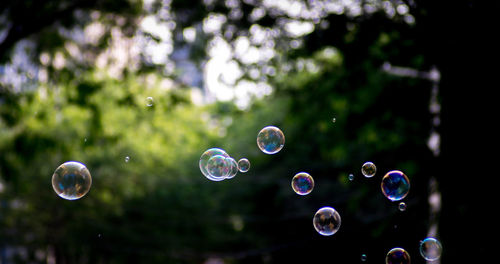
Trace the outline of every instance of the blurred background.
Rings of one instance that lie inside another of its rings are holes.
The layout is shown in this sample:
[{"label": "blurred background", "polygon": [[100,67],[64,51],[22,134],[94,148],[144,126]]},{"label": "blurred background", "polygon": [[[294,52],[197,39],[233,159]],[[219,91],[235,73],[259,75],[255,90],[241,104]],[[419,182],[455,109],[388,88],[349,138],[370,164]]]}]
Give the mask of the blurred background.
[{"label": "blurred background", "polygon": [[[494,112],[485,109],[487,93],[494,85],[482,77],[495,75],[479,60],[490,55],[490,32],[482,33],[490,25],[486,7],[471,1],[437,2],[406,0],[205,0],[201,1],[155,0],[1,0],[0,5],[0,263],[206,263],[384,263],[387,252],[394,247],[406,248],[414,264],[427,262],[419,254],[419,241],[429,236],[438,238],[443,246],[442,258],[431,263],[474,263],[492,258],[484,239],[491,230],[489,208],[488,174],[481,169],[496,165],[483,159],[481,146],[490,144],[484,135],[493,130],[478,118]],[[59,198],[51,187],[51,176],[59,165],[70,160],[80,161],[88,167],[93,181],[90,192],[79,200],[69,201]],[[202,152],[215,146],[223,149],[236,159],[249,158],[251,170],[221,182],[213,182],[202,176],[198,164]],[[412,182],[404,211],[381,194],[380,184],[382,175],[391,170],[402,170]],[[342,226],[334,236],[323,237],[312,228],[313,214],[324,205],[334,207],[342,217]],[[285,147],[276,155],[264,155],[256,145],[258,130],[269,125],[279,126],[286,136]],[[301,170],[311,174],[317,186],[307,197],[295,194],[290,185],[292,177]],[[363,177],[360,166],[367,161],[375,162],[378,171],[372,179]]]}]

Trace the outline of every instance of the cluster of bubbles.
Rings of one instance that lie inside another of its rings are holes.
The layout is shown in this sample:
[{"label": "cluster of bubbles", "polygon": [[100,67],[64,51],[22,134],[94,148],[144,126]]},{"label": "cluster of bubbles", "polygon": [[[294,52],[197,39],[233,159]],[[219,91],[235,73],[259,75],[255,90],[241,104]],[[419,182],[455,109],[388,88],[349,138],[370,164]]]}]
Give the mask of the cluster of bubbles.
[{"label": "cluster of bubbles", "polygon": [[[68,200],[74,200],[84,197],[89,191],[92,183],[92,179],[89,171],[83,163],[75,161],[69,161],[60,165],[55,171],[52,177],[52,185],[55,192],[62,198]],[[250,168],[250,161],[244,157],[238,161],[228,155],[222,148],[210,148],[201,155],[199,163],[200,170],[205,177],[213,181],[220,181],[233,178],[239,172],[247,172]],[[409,192],[410,184],[408,177],[402,171],[394,170],[385,174],[382,179],[381,188],[383,195],[391,201],[399,201],[405,198]],[[331,236],[339,230],[341,223],[341,216],[333,207],[322,207],[313,215],[313,227],[320,235]],[[260,150],[266,154],[276,154],[283,148],[285,140],[284,134],[279,128],[272,126],[267,126],[258,133],[257,144]],[[308,172],[299,172],[292,179],[291,185],[294,192],[299,195],[303,196],[311,193],[315,185],[313,177]],[[420,242],[419,250],[422,257],[429,262],[440,258],[442,251],[441,243],[437,239],[430,237]],[[390,250],[386,256],[386,264],[410,264],[410,255],[405,249],[397,247]],[[376,165],[372,162],[365,162],[360,170],[365,177],[370,178],[376,174]],[[406,205],[403,201],[398,204],[399,211],[406,211]],[[153,98],[147,97],[147,107],[153,106]],[[366,262],[367,254],[361,254],[361,260]],[[354,175],[349,173],[349,180],[353,181]],[[125,156],[125,162],[129,162],[130,156]]]},{"label": "cluster of bubbles", "polygon": [[199,163],[200,170],[205,177],[210,180],[215,181],[221,181],[226,179],[230,179],[236,176],[238,171],[243,172],[247,172],[250,167],[250,162],[245,158],[240,159],[238,162],[233,158],[228,155],[223,149],[217,148],[212,148],[207,150],[201,155]]},{"label": "cluster of bubbles", "polygon": [[[437,239],[432,237],[428,237],[420,242],[419,248],[420,254],[425,260],[429,261],[433,261],[437,260],[441,257],[442,249],[442,245]],[[408,264],[411,262],[409,253],[403,248],[396,247],[390,250],[389,251],[386,256],[386,264]]]},{"label": "cluster of bubbles", "polygon": [[78,199],[82,197],[88,193],[90,189],[92,184],[92,180],[90,172],[84,164],[76,161],[69,161],[62,164],[57,168],[53,174],[52,179],[52,186],[57,195],[64,199],[69,200],[74,200]]}]

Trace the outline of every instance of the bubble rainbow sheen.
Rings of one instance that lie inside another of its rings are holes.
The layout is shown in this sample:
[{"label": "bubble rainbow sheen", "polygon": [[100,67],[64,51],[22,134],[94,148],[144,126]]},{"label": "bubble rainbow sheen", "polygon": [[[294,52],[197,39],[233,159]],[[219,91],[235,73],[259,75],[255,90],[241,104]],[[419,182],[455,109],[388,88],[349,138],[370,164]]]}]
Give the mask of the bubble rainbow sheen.
[{"label": "bubble rainbow sheen", "polygon": [[411,263],[409,254],[405,249],[401,248],[393,248],[387,253],[386,258],[386,264],[409,264]]},{"label": "bubble rainbow sheen", "polygon": [[238,162],[238,168],[240,172],[244,173],[249,171],[250,167],[250,161],[246,158],[241,158]]},{"label": "bubble rainbow sheen", "polygon": [[230,161],[229,158],[222,155],[214,155],[208,160],[206,168],[210,176],[217,178],[221,178],[224,179],[229,175],[232,166]]},{"label": "bubble rainbow sheen", "polygon": [[421,255],[425,260],[431,261],[434,261],[440,258],[442,251],[442,246],[440,242],[436,239],[431,237],[429,237],[420,242],[419,250]]},{"label": "bubble rainbow sheen", "polygon": [[278,128],[274,126],[267,126],[262,129],[258,134],[257,139],[257,144],[260,150],[266,154],[274,154],[280,151],[283,147],[285,143],[285,137],[282,131]]},{"label": "bubble rainbow sheen", "polygon": [[409,191],[410,187],[410,182],[407,176],[402,172],[397,170],[393,170],[388,172],[382,179],[381,186],[382,192],[389,200],[393,201],[397,201],[401,200],[406,197]]},{"label": "bubble rainbow sheen", "polygon": [[200,158],[199,164],[200,170],[205,177],[210,180],[215,181],[220,181],[224,180],[226,176],[221,177],[223,176],[218,177],[210,175],[210,174],[207,169],[207,166],[209,159],[216,155],[221,155],[225,157],[229,157],[229,156],[223,149],[217,148],[210,148],[203,153]]},{"label": "bubble rainbow sheen", "polygon": [[60,165],[55,171],[52,177],[52,186],[57,195],[64,199],[69,200],[74,200],[79,199],[86,195],[91,188],[92,180],[90,172],[84,164],[76,161],[69,161]]},{"label": "bubble rainbow sheen", "polygon": [[339,230],[341,223],[341,218],[338,212],[334,208],[330,207],[321,207],[315,214],[313,218],[313,225],[316,231],[321,235],[326,236],[330,236],[334,234]]},{"label": "bubble rainbow sheen", "polygon": [[230,157],[229,157],[225,160],[230,164],[228,164],[230,167],[228,175],[227,174],[226,179],[230,179],[235,177],[238,171],[239,171],[238,164],[234,158]]},{"label": "bubble rainbow sheen", "polygon": [[314,187],[314,181],[313,177],[309,174],[305,172],[298,172],[292,179],[291,185],[294,192],[300,195],[306,195],[312,192],[312,191]]},{"label": "bubble rainbow sheen", "polygon": [[365,177],[370,178],[374,176],[376,172],[376,167],[374,163],[372,162],[365,162],[362,166],[361,171],[362,173]]}]

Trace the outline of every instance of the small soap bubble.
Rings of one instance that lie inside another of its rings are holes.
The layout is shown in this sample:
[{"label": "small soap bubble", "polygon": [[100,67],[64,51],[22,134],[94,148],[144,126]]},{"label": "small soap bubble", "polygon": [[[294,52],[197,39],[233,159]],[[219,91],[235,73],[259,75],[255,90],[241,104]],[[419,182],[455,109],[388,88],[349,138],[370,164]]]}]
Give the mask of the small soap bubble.
[{"label": "small soap bubble", "polygon": [[382,193],[391,201],[397,201],[401,200],[406,197],[409,191],[410,187],[410,182],[407,176],[401,171],[394,170],[388,172],[383,178],[381,184]]},{"label": "small soap bubble", "polygon": [[285,137],[282,131],[278,128],[274,126],[267,126],[261,130],[258,134],[257,139],[257,144],[260,150],[266,154],[274,154],[278,152],[283,148],[285,141]]},{"label": "small soap bubble", "polygon": [[434,261],[440,258],[442,251],[442,246],[440,242],[436,239],[431,237],[429,237],[420,242],[420,245],[419,250],[422,257],[426,260],[430,261]]},{"label": "small soap bubble", "polygon": [[231,164],[227,158],[229,158],[222,155],[215,155],[208,160],[207,166],[207,170],[209,174],[213,177],[217,178],[221,178],[225,179],[228,176],[231,169]]},{"label": "small soap bubble", "polygon": [[92,179],[89,171],[84,164],[76,161],[70,161],[62,164],[56,169],[52,177],[52,185],[55,192],[62,198],[68,200],[75,200],[80,198],[87,194],[90,189],[92,183]]},{"label": "small soap bubble", "polygon": [[153,97],[147,97],[146,100],[146,106],[150,107],[153,106],[154,102],[154,101]]},{"label": "small soap bubble", "polygon": [[339,230],[341,223],[341,218],[338,212],[334,208],[328,207],[321,207],[315,214],[313,218],[313,225],[316,231],[321,235],[326,236],[330,236],[334,234]]},{"label": "small soap bubble", "polygon": [[128,156],[125,157],[125,161],[127,164],[130,160],[130,157]]},{"label": "small soap bubble", "polygon": [[366,254],[362,254],[361,257],[361,261],[363,261],[363,262],[367,260],[367,255]]},{"label": "small soap bubble", "polygon": [[336,118],[334,116],[332,119],[332,123],[335,123],[336,122]]},{"label": "small soap bubble", "polygon": [[314,186],[314,181],[311,175],[305,172],[300,172],[295,175],[292,179],[291,185],[294,192],[300,195],[306,195],[310,193],[313,190]]},{"label": "small soap bubble", "polygon": [[225,179],[225,175],[224,177],[215,177],[211,175],[210,174],[207,169],[207,166],[209,159],[216,155],[221,155],[227,158],[229,156],[223,149],[217,148],[210,148],[203,153],[200,158],[199,165],[200,170],[205,177],[210,180],[215,181],[221,181]]},{"label": "small soap bubble", "polygon": [[398,206],[398,209],[401,211],[405,211],[407,207],[406,203],[404,202],[400,202]]},{"label": "small soap bubble", "polygon": [[230,165],[230,169],[228,174],[226,178],[226,179],[230,179],[236,176],[237,173],[239,169],[238,168],[238,164],[235,159],[231,158],[233,157],[229,157],[225,159]]},{"label": "small soap bubble", "polygon": [[409,253],[404,249],[402,248],[393,248],[387,253],[386,258],[386,264],[410,264],[410,257]]},{"label": "small soap bubble", "polygon": [[374,163],[370,162],[365,162],[362,166],[361,171],[364,176],[368,178],[370,178],[374,176],[376,172],[376,167]]},{"label": "small soap bubble", "polygon": [[243,158],[238,161],[238,167],[240,172],[244,173],[248,171],[249,171],[250,167],[250,163],[248,159],[244,158]]},{"label": "small soap bubble", "polygon": [[348,179],[351,181],[355,180],[354,179],[354,175],[352,173],[348,175]]}]

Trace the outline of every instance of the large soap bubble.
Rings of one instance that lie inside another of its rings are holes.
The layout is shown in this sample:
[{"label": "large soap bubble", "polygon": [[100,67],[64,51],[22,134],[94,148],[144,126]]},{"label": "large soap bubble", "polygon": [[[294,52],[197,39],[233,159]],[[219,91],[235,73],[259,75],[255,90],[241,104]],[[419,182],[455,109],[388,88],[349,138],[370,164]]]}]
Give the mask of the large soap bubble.
[{"label": "large soap bubble", "polygon": [[92,181],[91,175],[89,171],[86,166],[82,163],[75,161],[70,161],[62,164],[56,169],[52,177],[52,185],[55,192],[62,198],[68,200],[75,200],[80,198],[87,194],[91,187]]},{"label": "large soap bubble", "polygon": [[382,193],[391,201],[397,201],[401,200],[406,197],[409,191],[410,187],[410,182],[407,176],[402,172],[397,170],[393,170],[388,172],[383,178],[381,184]]},{"label": "large soap bubble", "polygon": [[313,190],[314,186],[314,181],[311,175],[305,172],[300,172],[295,175],[292,179],[292,183],[291,183],[293,191],[296,193],[300,195],[306,195],[308,194]]},{"label": "large soap bubble", "polygon": [[334,208],[328,207],[321,207],[315,214],[313,218],[313,225],[316,231],[320,234],[324,236],[330,236],[334,234],[339,230],[341,223],[341,218],[338,212]]},{"label": "large soap bubble", "polygon": [[393,248],[387,253],[386,258],[386,264],[409,264],[411,263],[409,254],[405,249],[401,248]]},{"label": "large soap bubble", "polygon": [[282,131],[278,128],[274,126],[267,126],[262,129],[258,134],[257,139],[257,145],[261,151],[267,154],[274,154],[278,152],[283,148],[285,141],[285,137]]}]

